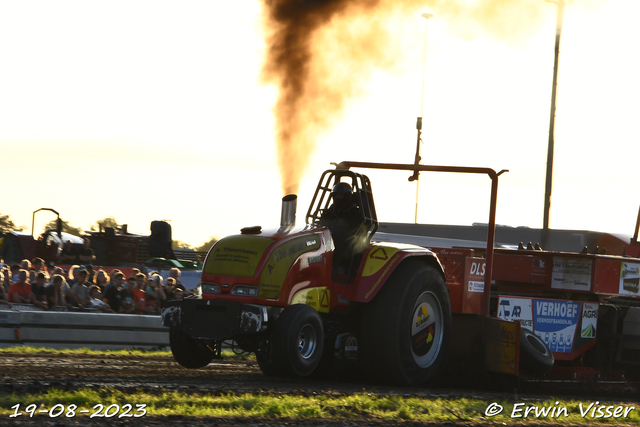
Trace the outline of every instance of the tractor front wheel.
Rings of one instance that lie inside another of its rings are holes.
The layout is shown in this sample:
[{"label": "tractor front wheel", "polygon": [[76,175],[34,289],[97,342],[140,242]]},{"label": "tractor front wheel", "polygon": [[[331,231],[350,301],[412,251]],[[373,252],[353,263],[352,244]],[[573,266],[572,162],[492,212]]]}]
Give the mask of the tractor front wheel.
[{"label": "tractor front wheel", "polygon": [[305,377],[313,373],[320,361],[323,352],[324,334],[322,321],[317,311],[313,308],[305,304],[294,304],[284,309],[278,318],[272,339],[273,353],[273,359],[276,365],[272,371],[286,375]]},{"label": "tractor front wheel", "polygon": [[360,328],[360,340],[359,359],[365,375],[374,381],[400,385],[421,386],[432,385],[440,375],[445,365],[452,323],[449,297],[443,275],[436,268],[417,259],[408,259],[399,266],[372,301],[364,307]]},{"label": "tractor front wheel", "polygon": [[171,350],[174,357],[177,362],[184,367],[191,369],[195,369],[205,367],[212,361],[215,356],[215,352],[210,348],[194,339],[178,328],[171,327],[169,337]]}]

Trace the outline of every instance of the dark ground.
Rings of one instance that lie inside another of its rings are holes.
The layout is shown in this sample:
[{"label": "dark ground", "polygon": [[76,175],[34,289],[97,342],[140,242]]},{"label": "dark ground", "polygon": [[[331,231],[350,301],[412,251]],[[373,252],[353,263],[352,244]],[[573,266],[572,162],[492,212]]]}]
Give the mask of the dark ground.
[{"label": "dark ground", "polygon": [[[427,398],[467,397],[490,401],[519,398],[517,394],[478,389],[437,387],[429,389],[381,386],[373,384],[364,384],[360,381],[331,378],[305,380],[267,377],[261,373],[255,361],[242,358],[228,358],[221,361],[215,361],[204,369],[192,370],[182,368],[170,356],[113,356],[37,354],[15,354],[3,354],[0,358],[0,395],[34,393],[52,388],[72,391],[87,387],[106,387],[132,393],[140,389],[150,392],[169,391],[194,391],[221,394],[232,392],[239,394],[249,393],[269,395],[280,394],[313,395],[322,394],[334,396],[349,395],[363,391],[383,395],[417,396]],[[119,419],[89,418],[85,416],[49,418],[47,414],[32,417],[10,418],[4,415],[0,420],[0,425],[37,427],[54,426],[158,426],[162,425],[193,426],[381,426],[393,425],[404,426],[423,425],[413,422],[390,422],[377,419],[343,420],[258,419],[252,418],[201,418],[178,416],[161,417],[150,414],[140,418]],[[438,424],[455,426],[480,425],[461,421],[460,423]]]}]

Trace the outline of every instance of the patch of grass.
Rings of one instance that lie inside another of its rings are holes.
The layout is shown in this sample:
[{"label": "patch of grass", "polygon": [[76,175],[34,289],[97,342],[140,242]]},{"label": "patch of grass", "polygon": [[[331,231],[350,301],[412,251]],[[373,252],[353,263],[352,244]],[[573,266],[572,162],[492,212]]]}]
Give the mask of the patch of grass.
[{"label": "patch of grass", "polygon": [[[126,356],[159,356],[172,357],[171,350],[152,350],[140,349],[102,350],[95,350],[87,348],[71,349],[55,349],[39,347],[21,346],[0,348],[0,355],[5,354],[39,354],[76,355],[109,356],[121,357]],[[222,350],[222,356],[226,358],[242,357],[249,359],[255,356],[248,353],[238,354],[228,349]]]},{"label": "patch of grass", "polygon": [[42,354],[79,355],[105,355],[120,356],[133,355],[140,356],[144,355],[151,356],[171,356],[171,352],[168,350],[164,351],[158,350],[132,349],[110,350],[95,350],[87,348],[69,349],[54,349],[41,347],[19,346],[12,347],[0,348],[0,354],[14,353],[23,354]]},{"label": "patch of grass", "polygon": [[[631,403],[599,403],[605,416],[599,416],[598,410],[585,410],[593,402],[551,400],[542,401],[510,402],[506,401],[490,402],[474,399],[450,399],[391,396],[381,396],[365,392],[349,396],[331,397],[322,395],[306,397],[302,396],[237,394],[217,395],[206,393],[161,392],[153,393],[142,391],[132,394],[108,388],[99,390],[86,388],[73,392],[50,390],[39,394],[0,395],[0,416],[8,417],[18,410],[28,416],[25,412],[27,405],[37,418],[39,410],[50,410],[56,405],[61,417],[65,417],[71,405],[78,416],[81,410],[89,411],[86,416],[96,413],[117,416],[121,415],[130,407],[129,415],[141,415],[145,410],[148,415],[166,416],[171,415],[224,417],[240,417],[324,419],[370,419],[408,421],[428,423],[458,422],[471,423],[481,421],[500,423],[514,422],[587,424],[596,421],[611,424],[624,423],[640,426],[640,408],[628,411],[626,417],[606,417],[608,405],[613,415],[616,406],[633,407]],[[493,416],[486,415],[490,406],[495,408],[499,406],[503,410]],[[524,415],[527,408],[531,408],[526,417]],[[566,408],[566,417],[560,408]]]}]

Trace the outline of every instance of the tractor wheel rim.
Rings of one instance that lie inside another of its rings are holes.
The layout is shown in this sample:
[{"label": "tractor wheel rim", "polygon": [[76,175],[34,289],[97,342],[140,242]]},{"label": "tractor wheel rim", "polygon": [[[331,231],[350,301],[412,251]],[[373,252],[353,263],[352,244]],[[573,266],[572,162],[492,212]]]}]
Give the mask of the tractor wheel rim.
[{"label": "tractor wheel rim", "polygon": [[308,359],[313,356],[316,348],[317,342],[317,335],[315,329],[310,325],[306,323],[301,330],[298,337],[298,350],[300,354],[303,359]]},{"label": "tractor wheel rim", "polygon": [[442,307],[438,298],[431,292],[424,292],[418,297],[414,306],[410,329],[411,345],[411,351],[414,359],[418,366],[422,368],[426,368],[432,365],[435,361],[441,349],[443,337],[443,327],[444,323]]}]

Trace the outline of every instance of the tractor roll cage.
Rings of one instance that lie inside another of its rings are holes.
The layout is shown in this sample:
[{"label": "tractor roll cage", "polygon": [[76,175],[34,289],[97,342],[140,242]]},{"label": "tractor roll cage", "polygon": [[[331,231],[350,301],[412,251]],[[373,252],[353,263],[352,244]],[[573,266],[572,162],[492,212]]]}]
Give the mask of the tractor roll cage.
[{"label": "tractor roll cage", "polygon": [[350,168],[361,168],[391,170],[405,170],[414,172],[414,176],[418,177],[420,172],[439,172],[460,173],[489,175],[491,182],[490,209],[488,223],[486,257],[486,267],[484,279],[483,308],[483,315],[488,317],[489,313],[493,260],[495,240],[495,223],[497,199],[498,177],[509,170],[502,170],[499,172],[489,168],[472,167],[450,166],[442,166],[411,164],[395,164],[346,161],[337,164],[335,173],[341,171],[346,174]]},{"label": "tractor roll cage", "polygon": [[323,172],[306,215],[306,224],[311,224],[319,221],[323,211],[329,207],[331,200],[331,191],[334,185],[340,182],[346,182],[351,185],[354,202],[360,207],[363,223],[367,229],[367,241],[370,241],[378,227],[378,222],[369,178],[365,175],[360,174],[347,170],[336,169]]}]

